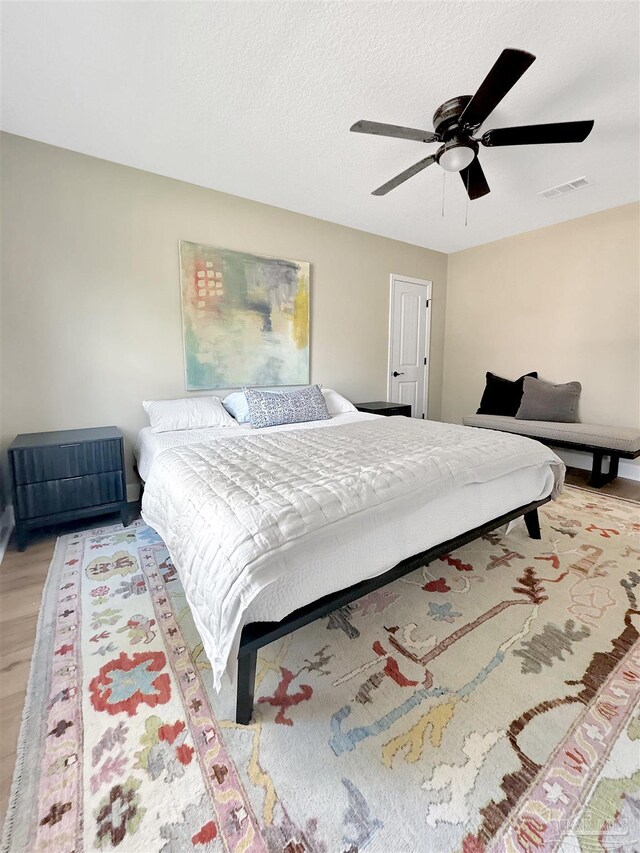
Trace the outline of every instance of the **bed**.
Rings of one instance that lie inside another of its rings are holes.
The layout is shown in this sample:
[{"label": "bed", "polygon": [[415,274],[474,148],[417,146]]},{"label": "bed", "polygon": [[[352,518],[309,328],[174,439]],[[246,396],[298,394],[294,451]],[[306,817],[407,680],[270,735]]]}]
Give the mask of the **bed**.
[{"label": "bed", "polygon": [[346,604],[491,529],[524,515],[530,535],[538,536],[537,507],[560,493],[565,466],[551,450],[532,440],[504,433],[399,417],[386,418],[352,411],[326,420],[256,430],[246,426],[154,433],[142,429],[136,447],[137,468],[144,483],[142,518],[162,536],[178,572],[213,671],[214,688],[219,689],[224,671],[237,680],[236,721],[246,724],[251,719],[256,655],[258,648]]}]

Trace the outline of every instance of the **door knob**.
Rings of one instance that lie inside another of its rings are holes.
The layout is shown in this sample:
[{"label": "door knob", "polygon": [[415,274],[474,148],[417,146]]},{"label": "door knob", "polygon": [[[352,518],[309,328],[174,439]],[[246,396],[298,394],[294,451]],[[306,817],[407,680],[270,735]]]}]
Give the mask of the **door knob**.
[{"label": "door knob", "polygon": [[400,372],[394,371],[392,375],[394,376],[392,377],[398,377],[396,376],[404,375],[404,372]]}]

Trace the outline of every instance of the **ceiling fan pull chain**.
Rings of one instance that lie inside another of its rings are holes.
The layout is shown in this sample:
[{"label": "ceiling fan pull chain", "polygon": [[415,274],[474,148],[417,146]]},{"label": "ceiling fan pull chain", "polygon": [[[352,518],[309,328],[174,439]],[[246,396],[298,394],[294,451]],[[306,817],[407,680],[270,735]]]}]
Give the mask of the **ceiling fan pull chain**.
[{"label": "ceiling fan pull chain", "polygon": [[446,175],[446,171],[443,170],[443,176],[442,199],[442,204],[441,217],[444,218],[445,214],[445,189]]},{"label": "ceiling fan pull chain", "polygon": [[468,224],[468,217],[469,195],[469,170],[467,170],[467,176],[466,174],[467,182],[466,180],[467,186],[466,185],[467,193],[466,191],[465,213],[465,228]]}]

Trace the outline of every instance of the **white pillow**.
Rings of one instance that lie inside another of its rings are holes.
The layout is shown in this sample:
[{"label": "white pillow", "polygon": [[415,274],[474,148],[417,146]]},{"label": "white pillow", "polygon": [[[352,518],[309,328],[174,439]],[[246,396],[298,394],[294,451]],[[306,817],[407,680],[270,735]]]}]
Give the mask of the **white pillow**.
[{"label": "white pillow", "polygon": [[353,412],[357,411],[356,407],[346,398],[334,390],[329,388],[322,388],[322,393],[325,398],[328,412],[331,416],[348,412]]},{"label": "white pillow", "polygon": [[237,427],[237,423],[224,408],[220,399],[214,396],[202,396],[175,400],[143,401],[142,405],[149,417],[152,433],[158,433],[177,430],[197,429],[208,427]]},{"label": "white pillow", "polygon": [[239,424],[249,423],[250,421],[248,404],[245,396],[244,391],[237,391],[230,394],[223,399],[223,406]]}]

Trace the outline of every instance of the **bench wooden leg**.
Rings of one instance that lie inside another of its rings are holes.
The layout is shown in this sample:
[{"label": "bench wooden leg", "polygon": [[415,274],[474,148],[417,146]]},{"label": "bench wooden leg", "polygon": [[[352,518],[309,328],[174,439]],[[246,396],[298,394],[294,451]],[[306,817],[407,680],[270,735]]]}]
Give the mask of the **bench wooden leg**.
[{"label": "bench wooden leg", "polygon": [[610,458],[609,473],[609,482],[617,478],[618,474],[619,456],[612,454]]},{"label": "bench wooden leg", "polygon": [[604,456],[604,452],[594,452],[593,457],[593,463],[591,475],[588,485],[594,488],[600,488],[615,479],[618,475],[619,456],[615,454],[610,454],[609,468],[607,473],[602,473],[602,465]]},{"label": "bench wooden leg", "polygon": [[530,538],[539,540],[541,537],[541,533],[539,519],[537,509],[534,509],[524,514],[524,519]]},{"label": "bench wooden leg", "polygon": [[236,724],[245,725],[250,724],[253,711],[257,649],[246,650],[241,647],[238,656],[236,711]]}]

